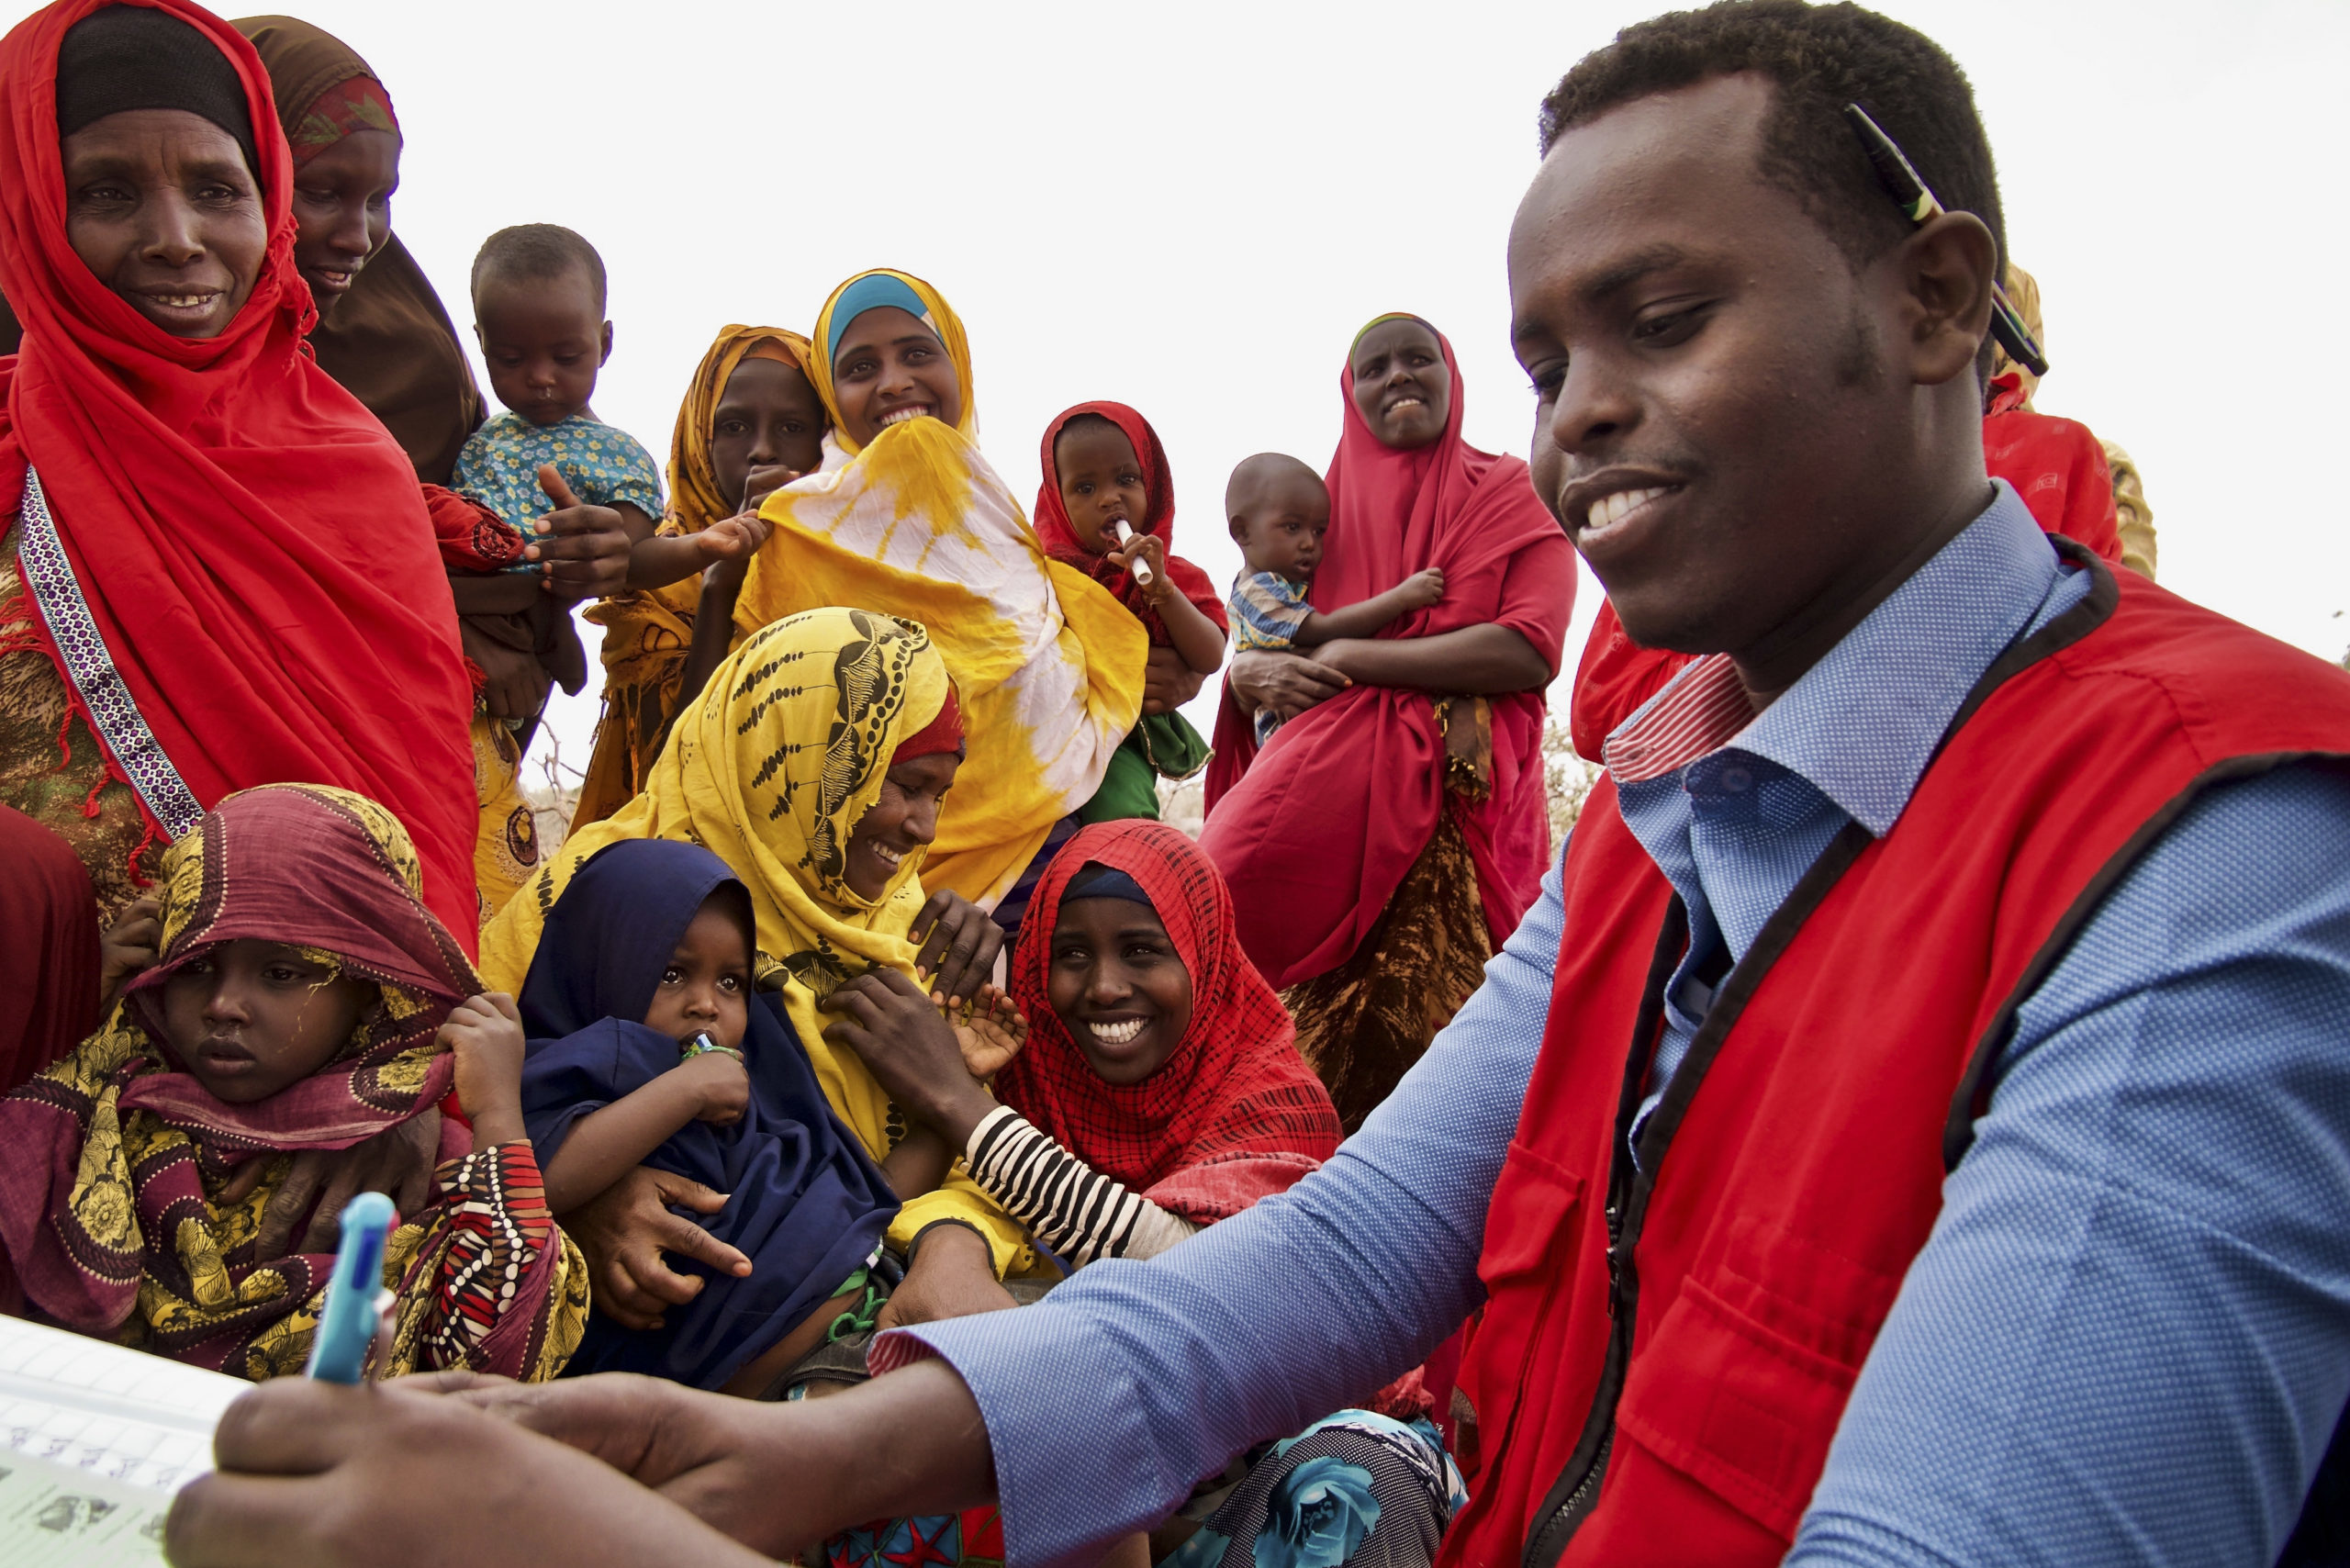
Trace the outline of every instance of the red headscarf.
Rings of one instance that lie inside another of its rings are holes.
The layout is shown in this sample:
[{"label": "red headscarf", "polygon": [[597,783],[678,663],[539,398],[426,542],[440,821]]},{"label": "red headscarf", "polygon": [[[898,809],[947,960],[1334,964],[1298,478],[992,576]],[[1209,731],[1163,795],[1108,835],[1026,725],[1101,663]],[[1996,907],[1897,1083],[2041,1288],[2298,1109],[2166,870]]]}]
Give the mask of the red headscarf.
[{"label": "red headscarf", "polygon": [[[1992,382],[1993,399],[1983,425],[1986,473],[2013,486],[2044,531],[2072,538],[2110,564],[2120,565],[2122,554],[2111,480],[2102,446],[2086,426],[2024,408],[2020,375],[2012,372]],[[1603,602],[1579,664],[1571,711],[1571,739],[1579,756],[1600,762],[1606,737],[1696,656],[1639,646],[1626,633],[1611,604]]]},{"label": "red headscarf", "polygon": [[1169,636],[1163,622],[1129,573],[1087,547],[1075,531],[1059,492],[1055,450],[1059,434],[1070,421],[1087,414],[1107,419],[1129,439],[1142,466],[1149,510],[1136,532],[1158,538],[1166,549],[1169,581],[1221,630],[1228,629],[1225,599],[1200,568],[1174,556],[1171,532],[1174,507],[1170,468],[1154,428],[1135,409],[1121,403],[1096,400],[1069,409],[1050,421],[1042,442],[1040,471],[1043,476],[1033,522],[1046,555],[1083,571],[1114,595],[1143,622],[1153,645],[1169,645]]},{"label": "red headscarf", "polygon": [[[1088,826],[1067,845],[1046,870],[1025,918],[1011,973],[1011,994],[1032,1023],[1028,1044],[996,1081],[1000,1098],[1087,1163],[1196,1224],[1214,1223],[1292,1184],[1336,1152],[1341,1127],[1326,1091],[1296,1052],[1291,1018],[1236,940],[1232,895],[1213,865],[1185,834],[1158,822],[1125,820]],[[1137,1085],[1112,1086],[1094,1074],[1047,998],[1051,935],[1070,879],[1091,862],[1125,871],[1147,892],[1192,980],[1193,1012],[1186,1035],[1158,1070]]]},{"label": "red headscarf", "polygon": [[[1210,813],[1201,842],[1234,889],[1246,950],[1275,986],[1284,987],[1332,969],[1351,957],[1436,831],[1446,791],[1446,746],[1427,693],[1360,685],[1317,705],[1277,732],[1265,767],[1252,768],[1253,734],[1228,690],[1219,717],[1207,789]],[[1446,574],[1443,600],[1391,622],[1381,638],[1424,637],[1495,622],[1510,585],[1545,584],[1534,609],[1508,619],[1556,671],[1572,608],[1574,579],[1572,545],[1534,491],[1524,461],[1477,451],[1461,438],[1465,392],[1451,346],[1438,333],[1453,388],[1445,432],[1431,445],[1402,452],[1380,442],[1353,402],[1351,367],[1341,371],[1344,431],[1326,479],[1333,508],[1326,555],[1310,599],[1324,612],[1375,596],[1431,566]],[[1498,947],[1536,896],[1550,848],[1540,749],[1545,696],[1537,690],[1492,697],[1494,781],[1491,798],[1459,808],[1492,940]]]},{"label": "red headscarf", "polygon": [[407,826],[423,859],[427,903],[471,951],[477,913],[472,863],[477,813],[467,734],[472,699],[434,533],[408,460],[375,419],[313,363],[301,340],[317,313],[293,263],[292,162],[264,72],[252,47],[227,23],[185,0],[138,0],[201,29],[231,62],[245,89],[271,239],[252,295],[220,337],[181,340],[145,319],[81,262],[67,239],[54,74],[64,33],[107,0],[62,0],[21,22],[0,44],[0,287],[26,328],[20,357],[0,363],[0,507],[13,507],[35,470],[54,532],[28,513],[22,555],[48,649],[123,777],[165,834],[185,833],[204,809],[237,789],[284,779],[332,783],[385,803]]}]

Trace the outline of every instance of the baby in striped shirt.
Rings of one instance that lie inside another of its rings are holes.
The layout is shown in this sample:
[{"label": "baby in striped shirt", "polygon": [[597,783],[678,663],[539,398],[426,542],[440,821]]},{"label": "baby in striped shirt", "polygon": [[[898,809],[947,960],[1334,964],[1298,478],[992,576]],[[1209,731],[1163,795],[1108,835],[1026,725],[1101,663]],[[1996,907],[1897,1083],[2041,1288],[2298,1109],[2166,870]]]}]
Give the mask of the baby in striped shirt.
[{"label": "baby in striped shirt", "polygon": [[[1228,603],[1236,652],[1263,649],[1292,652],[1339,639],[1372,636],[1404,613],[1439,602],[1445,587],[1441,569],[1428,567],[1382,594],[1328,612],[1315,610],[1307,601],[1329,523],[1330,499],[1322,479],[1299,459],[1268,452],[1248,457],[1236,467],[1228,481],[1225,506],[1231,535],[1242,551],[1247,568],[1235,582]],[[1270,711],[1259,711],[1255,721],[1258,745],[1265,745],[1281,720]]]}]

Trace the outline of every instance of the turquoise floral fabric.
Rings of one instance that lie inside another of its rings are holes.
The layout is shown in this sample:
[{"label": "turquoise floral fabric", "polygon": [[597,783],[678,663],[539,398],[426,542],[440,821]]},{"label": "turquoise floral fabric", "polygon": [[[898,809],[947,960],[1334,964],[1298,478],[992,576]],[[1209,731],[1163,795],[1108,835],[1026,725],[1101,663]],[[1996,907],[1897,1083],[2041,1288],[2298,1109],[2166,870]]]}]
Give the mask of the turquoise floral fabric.
[{"label": "turquoise floral fabric", "polygon": [[[659,468],[648,452],[629,434],[585,414],[575,414],[552,426],[536,426],[509,410],[489,420],[464,443],[456,465],[452,487],[484,505],[526,538],[533,533],[536,520],[554,509],[537,479],[539,466],[552,463],[582,503],[608,507],[622,501],[636,506],[657,523],[665,510]],[[522,564],[508,570],[537,571],[536,564]]]},{"label": "turquoise floral fabric", "polygon": [[1340,1411],[1271,1446],[1191,1539],[1166,1559],[1162,1568],[1422,1568],[1433,1562],[1444,1529],[1467,1495],[1435,1428],[1425,1420],[1406,1424],[1365,1410]]}]

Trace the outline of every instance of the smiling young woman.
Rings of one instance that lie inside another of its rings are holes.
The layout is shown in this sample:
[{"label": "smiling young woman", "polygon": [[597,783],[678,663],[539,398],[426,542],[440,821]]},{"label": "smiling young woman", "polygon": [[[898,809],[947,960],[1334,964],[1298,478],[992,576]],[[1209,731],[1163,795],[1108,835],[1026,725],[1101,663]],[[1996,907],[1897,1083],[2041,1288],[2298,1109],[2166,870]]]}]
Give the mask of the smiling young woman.
[{"label": "smiling young woman", "polygon": [[1149,650],[1142,626],[1102,586],[1046,554],[1019,505],[979,448],[970,354],[961,322],[936,289],[910,274],[882,268],[840,285],[818,316],[807,370],[830,420],[822,468],[769,495],[760,514],[777,534],[751,561],[733,613],[744,633],[786,616],[826,605],[862,606],[922,621],[947,663],[969,722],[970,750],[928,854],[924,879],[992,910],[1034,864],[1057,825],[1090,799],[1142,710]]}]

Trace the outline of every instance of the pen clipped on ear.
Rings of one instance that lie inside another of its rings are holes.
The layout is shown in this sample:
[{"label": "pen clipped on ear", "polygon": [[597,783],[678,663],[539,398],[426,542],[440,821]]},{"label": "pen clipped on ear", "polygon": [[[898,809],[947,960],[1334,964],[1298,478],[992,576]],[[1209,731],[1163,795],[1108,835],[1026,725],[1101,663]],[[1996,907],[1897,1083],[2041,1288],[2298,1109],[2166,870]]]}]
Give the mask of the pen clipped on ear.
[{"label": "pen clipped on ear", "polygon": [[[1946,211],[1898,146],[1857,103],[1849,103],[1842,108],[1881,182],[1914,226],[1921,226]],[[2009,357],[2038,376],[2046,375],[2049,365],[2044,353],[2005,293],[1995,281],[1993,285],[1992,334]]]}]

